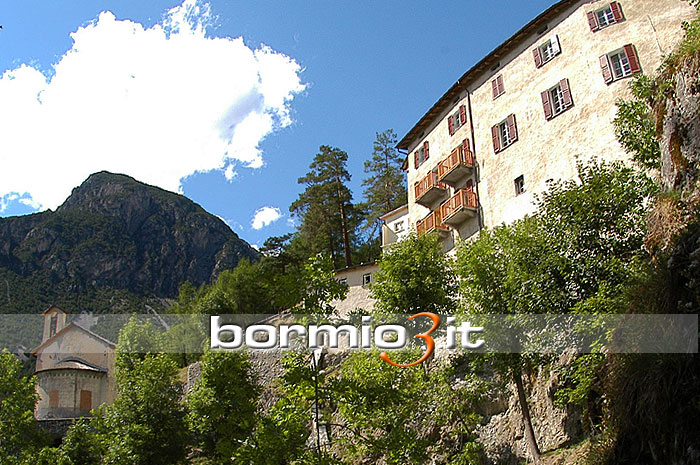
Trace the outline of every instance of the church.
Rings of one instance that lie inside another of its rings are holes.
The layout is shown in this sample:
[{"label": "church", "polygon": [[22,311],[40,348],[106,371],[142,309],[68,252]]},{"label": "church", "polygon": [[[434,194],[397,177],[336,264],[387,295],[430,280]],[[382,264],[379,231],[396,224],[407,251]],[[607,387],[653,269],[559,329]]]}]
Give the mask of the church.
[{"label": "church", "polygon": [[89,416],[91,411],[105,403],[111,404],[116,396],[116,387],[114,375],[115,344],[74,322],[66,324],[67,314],[56,306],[51,306],[43,312],[43,323],[42,343],[31,352],[36,358],[35,374],[38,380],[37,389],[39,400],[35,408],[35,417],[39,420],[68,419]]}]

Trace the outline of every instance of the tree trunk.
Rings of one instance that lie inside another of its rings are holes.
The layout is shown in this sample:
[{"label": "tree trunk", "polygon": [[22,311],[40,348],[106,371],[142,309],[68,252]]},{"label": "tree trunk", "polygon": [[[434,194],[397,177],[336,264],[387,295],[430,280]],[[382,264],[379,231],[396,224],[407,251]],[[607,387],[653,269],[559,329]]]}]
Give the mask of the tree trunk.
[{"label": "tree trunk", "polygon": [[342,195],[341,188],[342,183],[338,177],[336,177],[337,186],[337,190],[339,205],[339,210],[341,222],[341,229],[344,246],[346,267],[351,267],[352,263],[349,240],[347,221],[345,210],[344,200]]},{"label": "tree trunk", "polygon": [[522,381],[522,374],[520,370],[514,370],[513,375],[513,379],[517,389],[517,393],[525,427],[525,435],[529,449],[535,463],[539,462],[541,454],[537,443],[536,438],[532,424],[530,413]]}]

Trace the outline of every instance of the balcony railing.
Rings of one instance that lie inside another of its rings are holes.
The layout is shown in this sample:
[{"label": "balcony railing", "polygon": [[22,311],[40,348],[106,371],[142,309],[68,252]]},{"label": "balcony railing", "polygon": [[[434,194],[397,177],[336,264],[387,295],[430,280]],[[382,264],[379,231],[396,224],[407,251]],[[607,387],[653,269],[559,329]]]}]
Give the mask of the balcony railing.
[{"label": "balcony railing", "polygon": [[447,186],[438,180],[437,172],[431,171],[422,179],[414,185],[416,202],[430,208],[432,203],[441,198],[446,192]]},{"label": "balcony railing", "polygon": [[466,146],[461,146],[454,150],[443,160],[438,165],[438,175],[439,181],[452,185],[456,184],[463,178],[471,173],[474,167],[474,160],[472,152]]},{"label": "balcony railing", "polygon": [[443,224],[441,212],[439,208],[438,208],[423,219],[418,221],[416,225],[417,234],[418,236],[435,231],[441,236],[447,235],[449,229]]},{"label": "balcony railing", "polygon": [[458,226],[468,219],[476,215],[478,207],[478,199],[476,193],[471,189],[461,189],[440,207],[441,215],[444,224],[455,227]]}]

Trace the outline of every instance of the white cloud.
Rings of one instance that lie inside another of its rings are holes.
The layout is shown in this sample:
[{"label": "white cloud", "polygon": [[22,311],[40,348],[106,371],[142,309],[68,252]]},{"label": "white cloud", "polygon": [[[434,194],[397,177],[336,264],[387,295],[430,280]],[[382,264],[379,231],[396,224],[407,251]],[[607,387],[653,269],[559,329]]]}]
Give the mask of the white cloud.
[{"label": "white cloud", "polygon": [[258,230],[268,225],[277,220],[282,216],[279,208],[266,206],[260,208],[255,211],[251,224],[253,229]]},{"label": "white cloud", "polygon": [[27,65],[5,71],[0,78],[0,133],[0,198],[6,203],[10,192],[28,192],[34,205],[55,209],[90,173],[103,170],[129,174],[142,181],[175,191],[180,190],[180,180],[193,173],[219,170],[230,180],[236,175],[235,163],[255,168],[263,165],[260,141],[275,129],[291,124],[289,105],[293,97],[305,88],[300,79],[301,68],[294,60],[265,46],[256,50],[248,48],[241,38],[213,38],[206,35],[212,18],[208,5],[196,0],[185,0],[183,4],[170,10],[159,24],[149,28],[128,20],[117,20],[111,12],[102,12],[98,19],[72,33],[73,46],[54,66],[54,74],[49,80],[37,68]]}]

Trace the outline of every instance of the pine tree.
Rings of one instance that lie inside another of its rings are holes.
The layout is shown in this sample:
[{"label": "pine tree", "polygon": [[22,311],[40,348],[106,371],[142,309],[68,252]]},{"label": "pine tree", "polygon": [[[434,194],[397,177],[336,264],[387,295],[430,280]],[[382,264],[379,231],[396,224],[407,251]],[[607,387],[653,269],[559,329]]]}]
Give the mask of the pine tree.
[{"label": "pine tree", "polygon": [[401,168],[402,162],[401,156],[396,149],[397,136],[391,128],[381,133],[377,133],[373,148],[372,160],[366,160],[364,164],[364,172],[370,175],[362,182],[365,200],[363,207],[366,227],[370,232],[370,238],[375,235],[380,223],[378,217],[399,207],[407,202],[407,193],[405,183],[405,176]]},{"label": "pine tree", "polygon": [[341,244],[345,255],[345,266],[352,266],[351,250],[352,246],[351,239],[357,224],[355,208],[352,203],[352,195],[346,184],[351,178],[347,168],[347,153],[339,149],[323,145],[309,167],[310,171],[303,177],[298,179],[299,184],[306,184],[306,189],[290,207],[290,211],[301,220],[299,231],[309,245],[312,253],[329,252],[335,262],[339,254],[338,245]]}]

